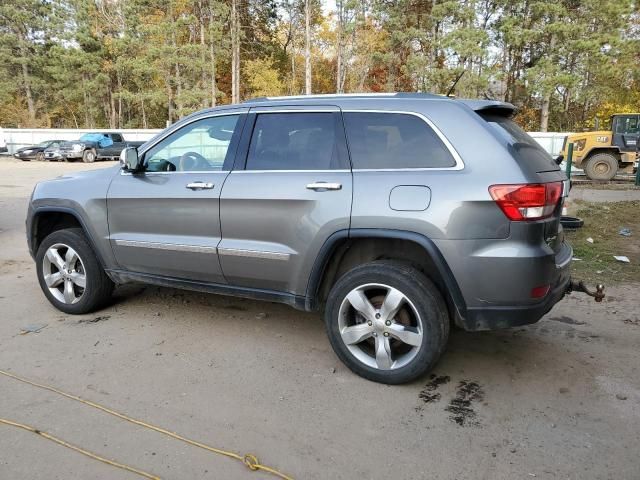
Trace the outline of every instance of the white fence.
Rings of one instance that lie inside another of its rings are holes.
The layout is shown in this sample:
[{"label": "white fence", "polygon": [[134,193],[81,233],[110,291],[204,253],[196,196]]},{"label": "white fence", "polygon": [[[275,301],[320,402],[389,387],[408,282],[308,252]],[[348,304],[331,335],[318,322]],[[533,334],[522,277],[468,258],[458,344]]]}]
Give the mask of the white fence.
[{"label": "white fence", "polygon": [[558,155],[562,149],[563,144],[565,137],[571,133],[551,132],[528,132],[544,149],[554,157]]},{"label": "white fence", "polygon": [[121,133],[126,141],[144,141],[148,140],[158,133],[162,131],[161,129],[64,129],[17,129],[5,128],[3,131],[9,154],[14,153],[17,149],[25,146],[34,145],[47,140],[76,140],[85,133],[100,131],[114,132]]},{"label": "white fence", "polygon": [[[43,141],[59,139],[70,140],[78,139],[82,134],[103,129],[12,129],[8,128],[3,130],[9,153],[13,153],[20,147],[38,144]],[[546,151],[555,156],[560,152],[564,139],[569,133],[547,132],[530,132],[530,134]],[[111,130],[105,129],[105,131],[112,131],[122,133],[126,141],[144,141],[148,140],[158,133],[162,131],[161,129],[129,129]]]}]

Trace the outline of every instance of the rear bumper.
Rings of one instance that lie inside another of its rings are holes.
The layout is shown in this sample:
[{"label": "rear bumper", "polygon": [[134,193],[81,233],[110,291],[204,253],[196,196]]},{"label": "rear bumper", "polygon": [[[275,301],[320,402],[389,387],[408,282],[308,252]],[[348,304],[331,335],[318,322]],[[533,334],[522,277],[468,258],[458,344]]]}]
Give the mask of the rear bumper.
[{"label": "rear bumper", "polygon": [[493,330],[520,326],[535,323],[551,310],[553,306],[561,300],[567,292],[571,280],[570,269],[572,250],[567,244],[562,255],[562,261],[556,265],[556,275],[550,291],[542,301],[534,304],[520,305],[473,307],[467,307],[465,316],[456,322],[466,331],[474,331]]}]

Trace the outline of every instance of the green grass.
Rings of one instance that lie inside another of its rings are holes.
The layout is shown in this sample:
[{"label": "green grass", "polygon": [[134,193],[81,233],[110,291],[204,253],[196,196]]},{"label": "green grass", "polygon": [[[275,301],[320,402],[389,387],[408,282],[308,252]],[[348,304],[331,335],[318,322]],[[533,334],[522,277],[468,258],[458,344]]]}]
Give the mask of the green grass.
[{"label": "green grass", "polygon": [[[574,279],[587,281],[591,283],[598,281],[609,284],[640,282],[640,201],[598,203],[574,201],[570,214],[584,219],[584,227],[574,231],[566,230],[566,239],[574,249],[574,258],[582,259],[572,261],[572,274]],[[623,255],[628,257],[632,263],[621,263],[614,259],[613,255]],[[619,234],[619,230],[624,227],[631,229],[632,233],[631,237],[625,237]],[[586,238],[592,238],[594,242],[588,243]]]}]

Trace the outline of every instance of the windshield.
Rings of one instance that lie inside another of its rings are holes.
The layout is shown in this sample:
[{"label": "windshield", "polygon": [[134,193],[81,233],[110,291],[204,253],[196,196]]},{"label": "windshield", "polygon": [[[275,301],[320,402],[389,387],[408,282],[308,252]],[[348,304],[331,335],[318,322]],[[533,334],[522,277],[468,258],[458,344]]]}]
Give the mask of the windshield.
[{"label": "windshield", "polygon": [[106,137],[102,134],[98,133],[87,133],[83,135],[82,135],[79,140],[82,141],[87,141],[98,142],[104,138]]},{"label": "windshield", "polygon": [[43,141],[45,142],[41,142],[36,146],[44,148],[48,147],[51,142],[52,141]]}]

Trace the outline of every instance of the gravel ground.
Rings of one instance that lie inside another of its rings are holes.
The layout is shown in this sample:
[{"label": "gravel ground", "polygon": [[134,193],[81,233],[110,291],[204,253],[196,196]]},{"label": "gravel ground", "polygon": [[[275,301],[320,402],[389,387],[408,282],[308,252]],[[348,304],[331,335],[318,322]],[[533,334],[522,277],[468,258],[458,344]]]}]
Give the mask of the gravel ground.
[{"label": "gravel ground", "polygon": [[[0,369],[46,383],[219,448],[256,454],[261,461],[297,478],[340,479],[636,479],[640,478],[640,330],[639,283],[607,288],[607,301],[598,305],[585,296],[573,295],[559,304],[538,324],[510,330],[472,334],[454,330],[449,347],[432,376],[405,386],[390,387],[368,382],[350,373],[335,357],[324,334],[320,316],[302,313],[285,306],[153,287],[131,286],[119,289],[113,305],[93,315],[68,316],[52,308],[40,292],[24,238],[24,215],[34,182],[76,169],[100,168],[106,165],[24,163],[5,158],[0,163]],[[275,478],[263,473],[251,472],[239,462],[205,452],[46,391],[0,376],[0,417],[32,425],[92,451],[169,479],[222,479]],[[97,462],[25,431],[0,424],[0,479],[130,479],[140,477]],[[19,334],[29,324],[47,325],[38,333]]]}]

